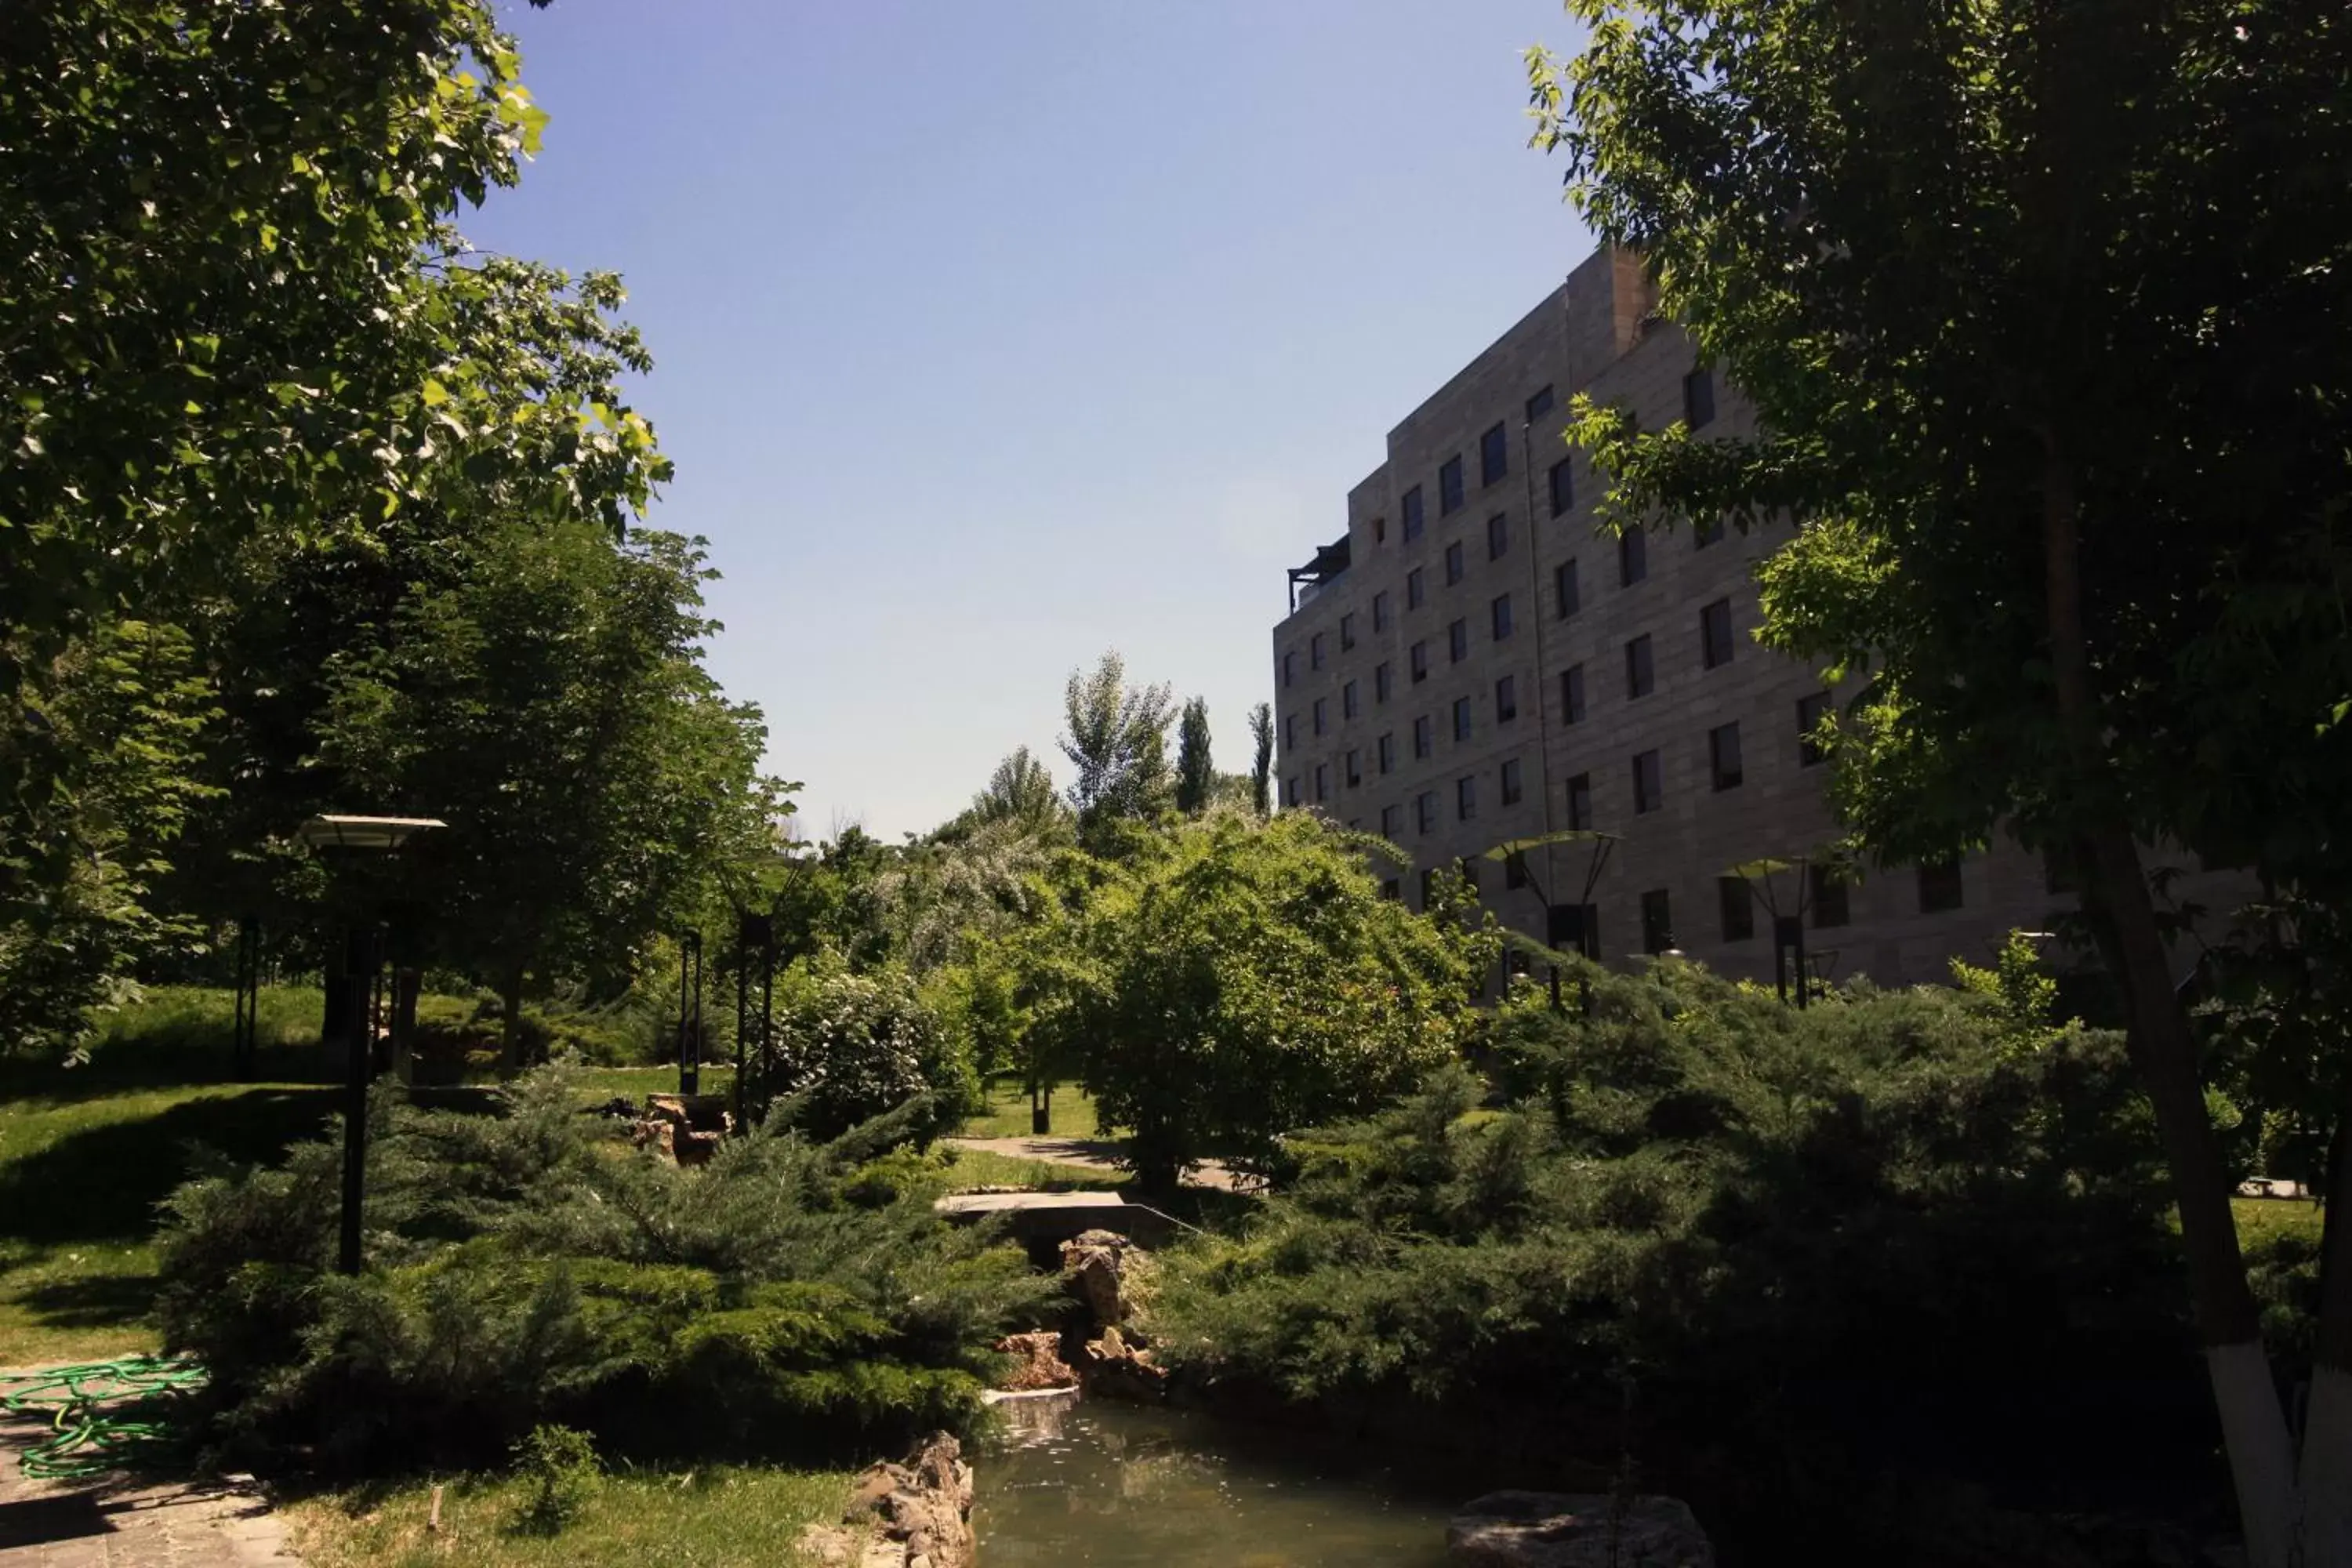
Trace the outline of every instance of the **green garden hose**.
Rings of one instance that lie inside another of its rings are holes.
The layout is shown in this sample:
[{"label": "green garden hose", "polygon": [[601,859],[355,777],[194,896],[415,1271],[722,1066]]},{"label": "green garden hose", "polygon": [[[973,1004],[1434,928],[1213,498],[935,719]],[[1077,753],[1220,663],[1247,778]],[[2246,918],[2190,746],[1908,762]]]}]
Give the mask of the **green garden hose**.
[{"label": "green garden hose", "polygon": [[23,1474],[31,1479],[71,1480],[100,1475],[121,1467],[137,1449],[167,1438],[172,1431],[167,1422],[107,1414],[108,1408],[128,1406],[151,1418],[161,1397],[201,1386],[207,1373],[193,1360],[134,1356],[0,1376],[0,1411],[13,1416],[49,1414],[52,1435],[23,1453]]}]

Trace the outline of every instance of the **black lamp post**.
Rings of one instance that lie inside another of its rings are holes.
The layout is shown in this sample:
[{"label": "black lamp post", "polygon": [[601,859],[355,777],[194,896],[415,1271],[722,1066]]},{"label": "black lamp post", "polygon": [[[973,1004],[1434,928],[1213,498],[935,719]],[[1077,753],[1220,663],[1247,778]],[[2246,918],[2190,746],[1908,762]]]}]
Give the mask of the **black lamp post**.
[{"label": "black lamp post", "polygon": [[[1620,836],[1592,829],[1570,829],[1498,844],[1486,852],[1485,858],[1507,863],[1517,861],[1546,911],[1545,945],[1555,952],[1571,950],[1597,963],[1600,956],[1597,911],[1591,896],[1616,845],[1622,842]],[[1528,858],[1530,851],[1562,845],[1587,845],[1590,851],[1579,900],[1571,905],[1553,902],[1553,890],[1538,879]],[[1550,1005],[1555,1012],[1563,1011],[1557,959],[1549,966]],[[1590,980],[1580,981],[1580,1005],[1585,1016],[1592,1012]]]},{"label": "black lamp post", "polygon": [[[362,1228],[368,1089],[373,1063],[374,1005],[372,987],[381,959],[377,928],[371,909],[354,914],[348,934],[344,962],[347,977],[370,987],[358,993],[359,1028],[347,1047],[344,1152],[338,1255],[339,1272],[355,1276],[362,1267]],[[350,854],[390,854],[397,851],[415,834],[447,826],[436,819],[326,815],[307,819],[297,831],[298,839],[315,849]]]}]

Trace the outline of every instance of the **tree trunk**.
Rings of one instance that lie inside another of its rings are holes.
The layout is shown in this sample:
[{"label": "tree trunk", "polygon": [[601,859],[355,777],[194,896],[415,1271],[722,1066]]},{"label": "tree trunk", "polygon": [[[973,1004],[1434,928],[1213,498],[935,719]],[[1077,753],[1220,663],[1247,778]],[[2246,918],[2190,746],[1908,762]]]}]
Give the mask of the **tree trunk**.
[{"label": "tree trunk", "polygon": [[2343,1208],[2352,1198],[2352,1120],[2339,1123],[2326,1183],[2319,1323],[2303,1438],[2300,1476],[2305,1513],[2304,1562],[2310,1568],[2346,1568],[2352,1563],[2352,1223]]},{"label": "tree trunk", "polygon": [[519,1072],[526,1064],[521,1060],[523,1047],[520,1015],[526,965],[519,962],[509,965],[502,978],[501,990],[502,1019],[502,1067],[507,1073]]},{"label": "tree trunk", "polygon": [[2193,1036],[2177,994],[2130,825],[2110,795],[2082,608],[2077,501],[2072,468],[2045,432],[2043,545],[2050,652],[2058,712],[2074,773],[2073,808],[2076,820],[2095,825],[2080,836],[2084,883],[2126,1004],[2129,1052],[2153,1105],[2173,1184],[2200,1332],[2217,1403],[2252,1568],[2290,1568],[2296,1563],[2297,1503],[2293,1444],[2262,1341],[2258,1310],[2246,1279],[2220,1145],[2205,1106]]}]

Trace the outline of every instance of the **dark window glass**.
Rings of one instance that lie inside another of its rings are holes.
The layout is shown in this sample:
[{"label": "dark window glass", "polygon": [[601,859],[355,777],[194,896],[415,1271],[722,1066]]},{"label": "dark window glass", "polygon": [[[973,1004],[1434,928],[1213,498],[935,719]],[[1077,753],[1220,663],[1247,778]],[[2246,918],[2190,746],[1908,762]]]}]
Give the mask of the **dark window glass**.
[{"label": "dark window glass", "polygon": [[1392,731],[1379,737],[1377,743],[1378,768],[1381,773],[1387,774],[1394,770],[1396,756],[1395,739]]},{"label": "dark window glass", "polygon": [[1849,922],[1848,885],[1840,868],[1814,864],[1808,868],[1813,926],[1817,928],[1843,927]]},{"label": "dark window glass", "polygon": [[1525,418],[1530,423],[1550,412],[1554,405],[1554,393],[1552,385],[1547,384],[1528,398],[1525,405]]},{"label": "dark window glass", "polygon": [[1314,734],[1319,737],[1325,734],[1328,729],[1328,698],[1316,698],[1313,702],[1312,712],[1312,726]]},{"label": "dark window glass", "polygon": [[1662,773],[1659,752],[1654,749],[1635,754],[1632,765],[1635,814],[1642,815],[1658,809],[1663,801]]},{"label": "dark window glass", "polygon": [[1652,638],[1645,633],[1631,640],[1625,647],[1625,660],[1628,695],[1632,700],[1648,696],[1654,689],[1654,679]]},{"label": "dark window glass", "polygon": [[1358,751],[1351,749],[1344,752],[1342,775],[1347,788],[1360,787],[1361,783],[1361,773],[1360,763],[1360,754]]},{"label": "dark window glass", "polygon": [[1426,641],[1417,641],[1409,648],[1409,668],[1412,680],[1416,683],[1426,679],[1429,672],[1428,647]]},{"label": "dark window glass", "polygon": [[1424,521],[1423,492],[1418,485],[1405,491],[1402,499],[1402,538],[1408,542],[1418,539],[1423,531]]},{"label": "dark window glass", "polygon": [[1960,863],[1956,858],[1921,865],[1917,870],[1919,907],[1922,913],[1942,912],[1961,908],[1964,902],[1964,890]]},{"label": "dark window glass", "polygon": [[1310,640],[1310,653],[1309,663],[1312,669],[1319,671],[1325,668],[1325,636],[1321,632],[1313,635]]},{"label": "dark window glass", "polygon": [[1297,655],[1295,649],[1283,654],[1283,685],[1288,687],[1294,684],[1297,661]]},{"label": "dark window glass", "polygon": [[1342,686],[1342,710],[1344,718],[1352,719],[1359,716],[1360,706],[1358,681],[1350,679]]},{"label": "dark window glass", "polygon": [[1341,651],[1349,651],[1354,647],[1356,641],[1354,626],[1355,618],[1353,612],[1342,613],[1339,623],[1339,643]]},{"label": "dark window glass", "polygon": [[1495,689],[1496,715],[1497,723],[1508,723],[1516,721],[1517,711],[1516,687],[1515,677],[1507,675],[1497,679]]},{"label": "dark window glass", "polygon": [[1298,716],[1295,711],[1285,717],[1285,746],[1286,750],[1295,750],[1297,744],[1297,731]]},{"label": "dark window glass", "polygon": [[1721,542],[1726,535],[1726,524],[1720,516],[1696,521],[1693,527],[1694,549],[1703,549]]},{"label": "dark window glass", "polygon": [[1401,834],[1402,826],[1402,809],[1401,805],[1391,804],[1381,807],[1381,833],[1385,837],[1394,839]]},{"label": "dark window glass", "polygon": [[1488,520],[1486,527],[1487,548],[1490,560],[1499,558],[1507,552],[1508,541],[1507,514],[1496,514]]},{"label": "dark window glass", "polygon": [[1571,559],[1560,563],[1555,571],[1556,616],[1565,618],[1573,615],[1580,608],[1580,590],[1577,560]]},{"label": "dark window glass", "polygon": [[1570,830],[1591,830],[1593,826],[1593,805],[1590,773],[1580,773],[1568,780],[1565,787],[1568,825]]},{"label": "dark window glass", "polygon": [[1620,535],[1618,542],[1620,562],[1621,586],[1630,586],[1646,578],[1646,538],[1643,529],[1636,525],[1629,528]]},{"label": "dark window glass", "polygon": [[1463,505],[1465,497],[1463,458],[1457,454],[1440,466],[1439,478],[1441,517],[1449,515]]},{"label": "dark window glass", "polygon": [[1573,504],[1573,488],[1571,471],[1571,459],[1563,458],[1552,465],[1549,471],[1549,490],[1551,516],[1558,517],[1569,511]]},{"label": "dark window glass", "polygon": [[1518,758],[1505,760],[1500,768],[1500,801],[1504,806],[1518,805],[1523,797],[1522,763]]},{"label": "dark window glass", "polygon": [[1505,866],[1506,889],[1515,890],[1528,886],[1528,878],[1524,859],[1520,854],[1514,853],[1506,858]]},{"label": "dark window glass", "polygon": [[1710,729],[1708,736],[1710,772],[1714,790],[1720,792],[1738,787],[1744,780],[1738,724],[1735,721]]},{"label": "dark window glass", "polygon": [[1390,700],[1392,695],[1392,665],[1387,661],[1383,661],[1375,667],[1375,687],[1374,699],[1376,703],[1383,704]]},{"label": "dark window glass", "polygon": [[1498,641],[1506,639],[1511,636],[1513,626],[1510,595],[1506,594],[1494,598],[1490,607],[1491,635],[1493,639]]},{"label": "dark window glass", "polygon": [[1570,724],[1581,722],[1585,716],[1584,672],[1582,665],[1579,664],[1563,672],[1560,678],[1562,721]]},{"label": "dark window glass", "polygon": [[1832,697],[1828,692],[1816,692],[1799,699],[1796,710],[1801,765],[1811,766],[1822,762],[1826,754],[1814,737],[1824,717],[1831,712]]},{"label": "dark window glass", "polygon": [[1372,526],[1376,543],[1385,542],[1386,521],[1384,517],[1377,517],[1373,520]]},{"label": "dark window glass", "polygon": [[1469,647],[1465,619],[1457,618],[1448,626],[1449,658],[1451,662],[1459,662],[1467,657]]},{"label": "dark window glass", "polygon": [[1468,697],[1456,699],[1453,706],[1453,739],[1459,743],[1472,739],[1473,728],[1472,704]]},{"label": "dark window glass", "polygon": [[1419,608],[1425,603],[1425,577],[1422,568],[1414,568],[1409,572],[1406,580],[1408,608]]},{"label": "dark window glass", "polygon": [[1430,907],[1433,895],[1435,868],[1423,868],[1421,873],[1421,907],[1425,910]]},{"label": "dark window glass", "polygon": [[1646,953],[1656,954],[1664,952],[1674,946],[1668,889],[1649,889],[1641,895],[1641,918],[1643,949]]},{"label": "dark window glass", "polygon": [[1465,776],[1457,780],[1456,794],[1457,819],[1465,822],[1472,820],[1475,817],[1475,776]]},{"label": "dark window glass", "polygon": [[1447,545],[1444,553],[1445,584],[1450,586],[1461,583],[1465,574],[1465,552],[1461,542],[1457,541]]},{"label": "dark window glass", "polygon": [[1297,807],[1301,803],[1301,784],[1298,776],[1294,775],[1285,779],[1285,804],[1292,807]]},{"label": "dark window glass", "polygon": [[1475,894],[1478,892],[1480,886],[1480,868],[1477,863],[1465,858],[1456,862],[1456,868],[1469,891]]},{"label": "dark window glass", "polygon": [[1710,424],[1715,416],[1715,399],[1711,372],[1705,367],[1697,367],[1684,377],[1685,421],[1693,431]]},{"label": "dark window glass", "polygon": [[1417,831],[1425,836],[1434,832],[1437,825],[1437,797],[1434,792],[1423,792],[1417,796],[1416,805]]},{"label": "dark window glass", "polygon": [[1384,631],[1390,624],[1390,594],[1383,589],[1374,595],[1371,604],[1372,626],[1375,632]]},{"label": "dark window glass", "polygon": [[1728,663],[1733,659],[1734,648],[1730,605],[1727,597],[1706,604],[1701,610],[1702,654],[1704,668],[1714,668]]},{"label": "dark window glass", "polygon": [[1318,763],[1314,769],[1314,798],[1319,804],[1328,800],[1328,764]]},{"label": "dark window glass", "polygon": [[[1393,901],[1400,901],[1402,898],[1401,879],[1390,878],[1383,880],[1381,887],[1381,895],[1384,899]],[[1384,835],[1384,837],[1395,837],[1392,835]]]},{"label": "dark window glass", "polygon": [[1412,726],[1413,753],[1417,759],[1426,759],[1433,755],[1433,720],[1429,714],[1414,718]]},{"label": "dark window glass", "polygon": [[1481,474],[1482,485],[1492,485],[1506,477],[1508,471],[1507,447],[1505,425],[1497,424],[1483,434],[1480,441]]},{"label": "dark window glass", "polygon": [[1717,878],[1718,899],[1722,940],[1727,942],[1747,940],[1754,935],[1753,891],[1747,880],[1739,877]]}]

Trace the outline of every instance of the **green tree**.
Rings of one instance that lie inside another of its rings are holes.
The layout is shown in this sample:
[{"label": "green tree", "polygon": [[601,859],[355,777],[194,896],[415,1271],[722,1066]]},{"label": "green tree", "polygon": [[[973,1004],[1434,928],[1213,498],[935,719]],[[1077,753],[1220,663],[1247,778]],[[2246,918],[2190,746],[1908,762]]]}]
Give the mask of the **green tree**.
[{"label": "green tree", "polygon": [[976,824],[1013,821],[1039,826],[1050,824],[1060,816],[1062,806],[1048,771],[1023,744],[999,763],[986,787],[975,796],[967,816]]},{"label": "green tree", "polygon": [[1210,728],[1205,700],[1194,697],[1184,704],[1179,724],[1179,747],[1174,802],[1178,810],[1195,816],[1206,808],[1213,797],[1217,779],[1212,758]]},{"label": "green tree", "polygon": [[2164,842],[2340,900],[2352,842],[2352,740],[2342,721],[2352,664],[2338,610],[2352,578],[2343,488],[2352,341],[2352,207],[2339,198],[2352,142],[2340,95],[2352,58],[2352,17],[2323,0],[2002,1],[1571,0],[1592,41],[1562,76],[1532,62],[1539,135],[1568,151],[1572,197],[1602,239],[1647,253],[1664,310],[1757,405],[1765,434],[1747,440],[1638,430],[1622,412],[1580,404],[1574,434],[1610,477],[1612,519],[1727,516],[1743,527],[1797,526],[1762,573],[1769,645],[1871,678],[1846,715],[1832,795],[1861,846],[1882,860],[1927,859],[2011,832],[2078,872],[2093,931],[2125,1000],[2131,1051],[2163,1133],[2202,1333],[2254,1564],[2352,1563],[2352,1227],[2336,1226],[2300,1479],[2232,1224],[2225,1167],[2138,845]]},{"label": "green tree", "polygon": [[1288,1130],[1367,1110],[1449,1057],[1472,1026],[1476,982],[1496,956],[1491,924],[1467,925],[1457,878],[1433,919],[1382,896],[1364,860],[1371,841],[1337,830],[1307,813],[1263,819],[1218,812],[1169,830],[1128,867],[1102,867],[1063,942],[1033,1033],[1045,1051],[1076,1060],[1105,1122],[1129,1131],[1128,1157],[1149,1186],[1171,1188],[1181,1168],[1212,1152],[1264,1163]]},{"label": "green tree", "polygon": [[1082,839],[1098,850],[1114,841],[1118,822],[1150,822],[1172,806],[1174,787],[1166,755],[1166,733],[1174,717],[1172,694],[1166,684],[1131,688],[1126,684],[1124,658],[1115,650],[1104,653],[1092,673],[1073,670],[1066,689],[1066,731],[1058,743],[1076,772],[1068,792]]},{"label": "green tree", "polygon": [[1251,777],[1255,812],[1262,817],[1272,814],[1272,774],[1275,749],[1275,727],[1271,704],[1261,702],[1251,710],[1250,725],[1254,744],[1254,759]]}]

